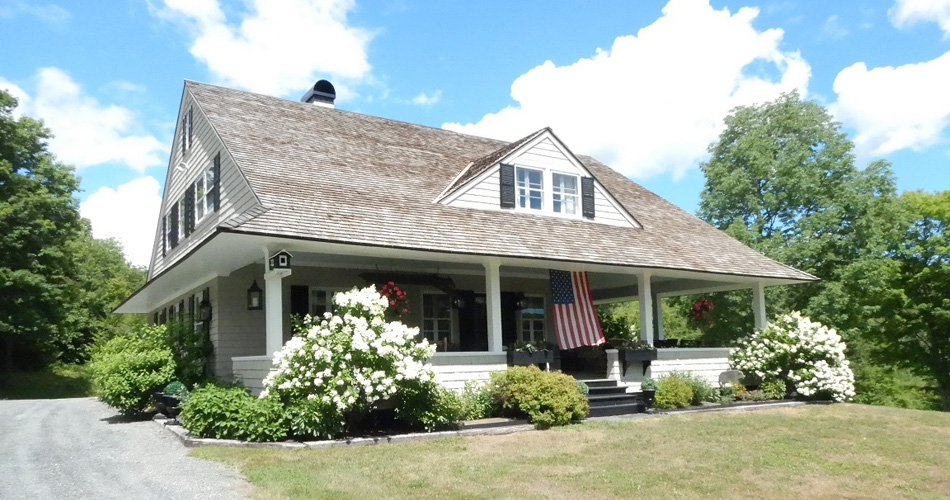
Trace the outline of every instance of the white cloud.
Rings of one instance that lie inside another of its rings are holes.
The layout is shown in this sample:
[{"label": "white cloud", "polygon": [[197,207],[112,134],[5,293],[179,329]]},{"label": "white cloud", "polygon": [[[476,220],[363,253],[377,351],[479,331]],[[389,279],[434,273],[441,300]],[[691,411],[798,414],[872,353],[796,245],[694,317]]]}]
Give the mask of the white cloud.
[{"label": "white cloud", "polygon": [[0,18],[12,19],[21,15],[29,15],[49,24],[56,25],[62,25],[68,22],[72,16],[67,10],[57,5],[52,4],[42,5],[20,1],[13,1],[0,6]]},{"label": "white cloud", "polygon": [[151,135],[138,134],[140,127],[132,110],[115,105],[103,105],[87,94],[64,72],[57,68],[49,67],[38,70],[34,95],[30,96],[17,86],[20,102],[19,112],[43,120],[55,137],[49,141],[49,150],[56,155],[58,160],[81,169],[89,166],[112,162],[121,163],[142,172],[146,167],[163,165],[166,160],[168,147]]},{"label": "white cloud", "polygon": [[950,52],[930,61],[894,67],[882,67],[870,69],[861,61],[841,71],[834,80],[833,89],[838,94],[837,101],[828,107],[838,120],[856,130],[855,142],[859,156],[881,156],[903,149],[921,149],[939,142],[950,121],[950,59]]},{"label": "white cloud", "polygon": [[950,1],[946,0],[897,0],[895,4],[889,11],[889,16],[893,25],[899,28],[907,27],[921,21],[932,21],[937,23],[944,32],[946,37],[950,37]]},{"label": "white cloud", "polygon": [[23,107],[29,100],[28,94],[20,87],[0,76],[0,90],[4,90],[13,97],[18,100],[18,105],[13,111],[13,115],[16,119],[23,115],[22,111]]},{"label": "white cloud", "polygon": [[848,29],[843,26],[838,15],[835,14],[828,17],[822,25],[821,31],[823,36],[833,39],[839,39],[848,35],[849,33]]},{"label": "white cloud", "polygon": [[356,0],[248,0],[248,11],[237,15],[238,21],[229,20],[217,0],[164,0],[164,8],[156,12],[159,16],[187,24],[193,37],[190,53],[207,66],[215,78],[225,84],[257,92],[281,96],[302,94],[308,85],[322,78],[332,79],[340,98],[349,98],[347,83],[357,83],[369,77],[370,67],[365,49],[373,36],[369,31],[349,25],[347,14],[354,6]]},{"label": "white cloud", "polygon": [[463,125],[454,122],[442,125],[447,129],[513,140],[548,125],[576,152],[591,154],[627,175],[644,177],[670,171],[677,177],[694,167],[723,128],[723,118],[733,107],[773,99],[781,92],[796,89],[805,95],[811,69],[797,52],[784,52],[778,48],[784,34],[781,29],[757,30],[751,25],[759,10],[745,7],[732,14],[727,9],[715,10],[704,0],[672,0],[663,8],[663,16],[634,35],[618,37],[609,50],[598,50],[594,56],[560,67],[548,61],[520,76],[511,86],[511,96],[518,104],[484,116],[478,123]]},{"label": "white cloud", "polygon": [[428,106],[433,105],[437,103],[441,100],[442,90],[438,90],[431,94],[427,94],[424,92],[420,93],[411,100],[412,104],[423,106]]},{"label": "white cloud", "polygon": [[115,238],[122,244],[127,260],[136,265],[148,267],[161,203],[161,187],[158,181],[149,175],[120,185],[116,188],[102,187],[80,204],[80,214],[91,221],[94,238]]}]

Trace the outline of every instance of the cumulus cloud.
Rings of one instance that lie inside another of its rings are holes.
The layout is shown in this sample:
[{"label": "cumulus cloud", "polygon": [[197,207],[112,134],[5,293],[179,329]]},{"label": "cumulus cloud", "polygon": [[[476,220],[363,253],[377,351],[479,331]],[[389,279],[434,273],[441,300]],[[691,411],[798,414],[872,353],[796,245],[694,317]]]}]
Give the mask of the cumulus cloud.
[{"label": "cumulus cloud", "polygon": [[423,92],[420,93],[412,99],[411,98],[411,103],[416,105],[425,106],[433,105],[439,102],[442,94],[441,89],[431,94],[427,94]]},{"label": "cumulus cloud", "polygon": [[192,35],[191,54],[208,67],[214,78],[228,85],[266,94],[297,97],[310,84],[321,78],[332,78],[341,98],[348,98],[348,86],[369,77],[370,71],[366,48],[373,35],[369,31],[350,25],[346,17],[356,0],[248,0],[248,10],[228,18],[217,0],[163,0],[163,7],[154,12],[160,16],[186,25]]},{"label": "cumulus cloud", "polygon": [[548,125],[576,152],[592,154],[628,176],[645,177],[671,171],[676,178],[695,166],[724,127],[722,119],[733,107],[773,99],[783,92],[797,89],[805,95],[811,69],[797,52],[784,52],[779,47],[784,34],[781,29],[756,30],[752,24],[759,10],[744,7],[733,14],[727,9],[716,10],[705,0],[672,0],[665,6],[661,17],[635,35],[616,37],[610,50],[597,50],[595,55],[561,67],[548,61],[522,75],[511,86],[511,96],[518,104],[492,113],[473,124],[445,123],[445,129],[512,140]]},{"label": "cumulus cloud", "polygon": [[945,34],[945,37],[950,37],[950,1],[946,0],[897,0],[895,4],[889,11],[889,16],[893,25],[901,29],[922,21],[932,21],[937,23]]},{"label": "cumulus cloud", "polygon": [[80,204],[80,214],[91,221],[93,236],[97,238],[115,238],[122,244],[127,260],[135,265],[148,266],[161,204],[161,186],[154,177],[146,176],[120,185],[116,188],[102,187]]},{"label": "cumulus cloud", "polygon": [[950,52],[930,61],[894,67],[883,67],[868,69],[865,63],[859,62],[841,71],[834,81],[833,88],[838,100],[829,107],[839,121],[855,129],[857,133],[854,139],[859,155],[883,156],[901,149],[921,149],[941,141],[943,132],[950,124],[950,95],[947,91],[950,86]]},{"label": "cumulus cloud", "polygon": [[[19,98],[18,112],[42,119],[55,137],[49,141],[49,149],[62,162],[74,165],[77,169],[110,162],[122,163],[139,171],[151,166],[164,165],[168,147],[152,135],[138,134],[140,128],[134,112],[127,108],[115,105],[104,105],[85,93],[66,73],[59,69],[49,67],[40,69],[37,74],[35,87],[32,97],[15,85],[13,95]],[[5,80],[0,80],[0,87],[4,86]]]}]

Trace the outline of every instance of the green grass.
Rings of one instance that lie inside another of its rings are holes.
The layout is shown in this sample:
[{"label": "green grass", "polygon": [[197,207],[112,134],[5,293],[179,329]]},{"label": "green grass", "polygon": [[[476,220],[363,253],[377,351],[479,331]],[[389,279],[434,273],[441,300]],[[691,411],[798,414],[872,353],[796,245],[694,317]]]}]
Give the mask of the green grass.
[{"label": "green grass", "polygon": [[0,373],[0,399],[53,399],[94,396],[91,381],[91,375],[88,365],[72,365],[56,364],[43,371],[27,372]]},{"label": "green grass", "polygon": [[235,465],[245,474],[258,498],[322,498],[343,499],[396,498],[430,499],[571,498],[598,499],[629,498],[674,499],[720,498],[725,499],[856,499],[889,498],[940,499],[950,498],[950,414],[869,406],[841,404],[741,412],[723,412],[668,416],[640,420],[588,423],[555,429],[498,436],[443,439],[402,444],[347,448],[286,450],[210,447],[195,449],[194,455]]}]

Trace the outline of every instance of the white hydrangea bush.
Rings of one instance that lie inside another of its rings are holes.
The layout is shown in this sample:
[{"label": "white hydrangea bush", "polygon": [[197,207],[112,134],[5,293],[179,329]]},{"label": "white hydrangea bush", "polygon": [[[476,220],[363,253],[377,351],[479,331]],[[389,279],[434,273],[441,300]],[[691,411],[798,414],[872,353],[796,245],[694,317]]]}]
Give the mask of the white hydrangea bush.
[{"label": "white hydrangea bush", "polygon": [[764,381],[780,379],[802,396],[810,398],[826,398],[841,402],[851,400],[854,396],[854,376],[845,355],[846,345],[835,330],[803,316],[797,311],[781,317],[742,341],[739,348],[732,353],[732,366],[748,374],[754,374]]},{"label": "white hydrangea bush", "polygon": [[433,381],[434,377],[429,360],[437,347],[418,337],[419,330],[397,321],[387,322],[384,317],[390,301],[380,295],[373,285],[359,290],[355,289],[334,295],[335,314],[327,313],[322,317],[305,317],[297,327],[294,335],[275,356],[275,369],[263,381],[264,389],[260,397],[277,397],[294,412],[306,422],[298,425],[291,422],[291,428],[307,434],[332,434],[343,429],[351,415],[364,413],[381,401],[392,397],[411,384]]}]

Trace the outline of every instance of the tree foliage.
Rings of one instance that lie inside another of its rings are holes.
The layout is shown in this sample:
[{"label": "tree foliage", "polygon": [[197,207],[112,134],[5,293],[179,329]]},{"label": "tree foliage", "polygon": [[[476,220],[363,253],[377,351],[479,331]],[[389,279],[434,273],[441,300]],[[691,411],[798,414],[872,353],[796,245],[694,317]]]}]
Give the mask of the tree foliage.
[{"label": "tree foliage", "polygon": [[79,182],[71,167],[58,162],[47,149],[46,141],[51,137],[40,121],[25,116],[14,117],[17,100],[0,89],[0,283],[4,297],[0,304],[0,365],[4,368],[33,368],[55,357],[68,361],[80,361],[88,358],[87,346],[94,340],[95,332],[123,320],[106,319],[116,304],[144,281],[144,271],[128,267],[117,242],[96,240],[92,237],[88,222],[80,218],[76,194]]}]

